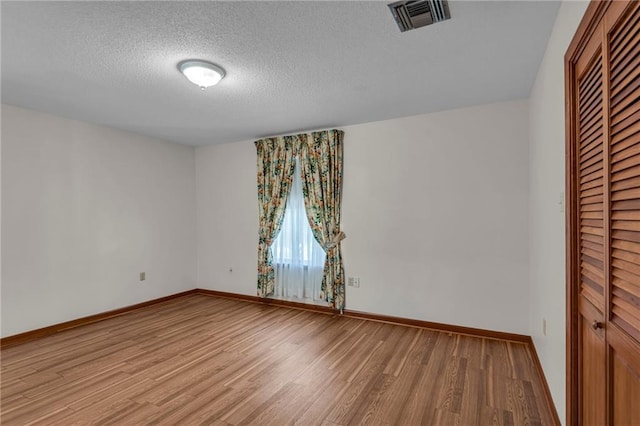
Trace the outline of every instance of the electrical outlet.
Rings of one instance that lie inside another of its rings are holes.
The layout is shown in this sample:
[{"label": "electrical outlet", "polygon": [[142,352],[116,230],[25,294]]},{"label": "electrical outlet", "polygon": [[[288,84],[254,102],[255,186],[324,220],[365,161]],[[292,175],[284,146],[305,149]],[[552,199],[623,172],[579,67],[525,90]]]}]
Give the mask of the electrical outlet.
[{"label": "electrical outlet", "polygon": [[547,323],[545,318],[543,318],[542,321],[542,331],[543,335],[547,336]]},{"label": "electrical outlet", "polygon": [[146,279],[146,272],[140,272],[139,276],[139,280],[141,281],[145,281]]},{"label": "electrical outlet", "polygon": [[358,288],[360,287],[360,278],[358,277],[348,277],[347,286]]}]

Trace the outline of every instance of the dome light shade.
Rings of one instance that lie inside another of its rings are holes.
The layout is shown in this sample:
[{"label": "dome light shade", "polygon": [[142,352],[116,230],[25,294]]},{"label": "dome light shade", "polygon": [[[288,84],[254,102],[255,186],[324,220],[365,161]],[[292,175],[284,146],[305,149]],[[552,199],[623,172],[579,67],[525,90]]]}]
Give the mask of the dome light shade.
[{"label": "dome light shade", "polygon": [[208,62],[199,60],[186,60],[179,63],[178,66],[179,71],[190,81],[198,86],[203,90],[208,87],[218,84],[225,75],[225,71],[218,66]]}]

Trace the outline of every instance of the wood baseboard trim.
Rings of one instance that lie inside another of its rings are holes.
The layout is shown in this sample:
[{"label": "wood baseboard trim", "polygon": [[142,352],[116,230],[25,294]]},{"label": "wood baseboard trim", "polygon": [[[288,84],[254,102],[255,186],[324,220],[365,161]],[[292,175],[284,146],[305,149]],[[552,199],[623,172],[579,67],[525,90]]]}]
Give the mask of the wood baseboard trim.
[{"label": "wood baseboard trim", "polygon": [[185,296],[199,293],[194,289],[163,297],[140,303],[109,311],[92,315],[85,317],[33,330],[10,336],[4,337],[0,339],[0,349],[2,349],[31,341],[52,335],[62,331],[86,325],[124,314],[130,312]]},{"label": "wood baseboard trim", "polygon": [[553,400],[543,368],[537,353],[533,339],[531,336],[528,336],[528,344],[533,361],[538,373],[540,378],[542,379],[544,392],[544,397],[549,408],[553,416],[554,421],[557,426],[559,426],[562,424],[559,417],[556,407]]},{"label": "wood baseboard trim", "polygon": [[266,298],[261,298],[261,297],[221,291],[205,289],[196,289],[195,291],[199,294],[216,297],[240,300],[256,303],[281,307],[286,307],[311,311],[329,314],[339,314],[338,310],[325,306],[276,299]]},{"label": "wood baseboard trim", "polygon": [[[97,314],[10,336],[0,339],[0,348],[4,348],[44,337],[69,329],[100,321],[153,305],[188,295],[197,294],[234,299],[274,306],[293,308],[335,315],[339,314],[338,310],[329,307],[297,302],[281,300],[221,291],[197,288],[176,294]],[[533,345],[532,337],[524,335],[433,322],[348,310],[344,310],[344,315],[350,317],[429,329],[450,333],[467,335],[486,338],[511,341]]]},{"label": "wood baseboard trim", "polygon": [[[531,337],[526,335],[489,330],[425,321],[391,316],[381,315],[345,309],[344,315],[350,317],[410,326],[430,329],[443,332],[473,336],[492,339],[512,341],[527,344],[531,343]],[[308,304],[261,297],[214,290],[202,289],[196,289],[196,292],[206,295],[220,297],[243,300],[263,304],[301,309],[331,314],[339,314],[338,310],[328,307]]]},{"label": "wood baseboard trim", "polygon": [[429,329],[449,333],[458,334],[491,339],[511,341],[521,343],[527,343],[530,337],[525,335],[461,326],[413,319],[375,314],[364,312],[345,310],[344,315],[350,317],[359,318],[403,325]]}]

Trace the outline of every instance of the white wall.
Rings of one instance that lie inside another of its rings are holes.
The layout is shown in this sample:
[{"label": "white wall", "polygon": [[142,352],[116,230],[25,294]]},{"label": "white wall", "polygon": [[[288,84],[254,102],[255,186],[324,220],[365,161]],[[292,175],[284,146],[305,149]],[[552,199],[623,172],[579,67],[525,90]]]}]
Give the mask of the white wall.
[{"label": "white wall", "polygon": [[[2,243],[1,245],[2,237],[2,195],[1,197],[2,189],[2,138],[0,134],[0,338],[2,335],[2,282]],[[0,112],[0,129],[2,129],[2,115]]]},{"label": "white wall", "polygon": [[197,265],[198,287],[242,294],[256,295],[258,212],[256,182],[256,152],[253,142],[238,142],[196,148],[196,188],[197,210],[197,248],[198,258]]},{"label": "white wall", "polygon": [[[345,127],[345,159],[342,227],[348,237],[343,243],[346,275],[361,277],[361,288],[347,287],[346,301],[348,309],[489,329],[529,334],[528,313],[528,101],[516,101]],[[252,295],[256,292],[257,203],[255,173],[256,156],[253,142],[248,142],[202,147],[196,149],[196,174],[198,209],[198,287]]]},{"label": "white wall", "polygon": [[[195,168],[194,149],[120,131],[56,117],[2,104],[2,337],[184,291],[195,287]],[[140,282],[137,275],[144,270],[148,280]]]},{"label": "white wall", "polygon": [[[530,181],[530,299],[531,303],[530,327],[532,336],[560,417],[565,420],[565,214],[560,203],[564,196],[565,176],[564,75],[564,55],[588,4],[584,2],[565,1],[561,6],[530,97],[530,144],[529,159]],[[546,319],[547,329],[545,336],[542,332],[542,319]]]}]

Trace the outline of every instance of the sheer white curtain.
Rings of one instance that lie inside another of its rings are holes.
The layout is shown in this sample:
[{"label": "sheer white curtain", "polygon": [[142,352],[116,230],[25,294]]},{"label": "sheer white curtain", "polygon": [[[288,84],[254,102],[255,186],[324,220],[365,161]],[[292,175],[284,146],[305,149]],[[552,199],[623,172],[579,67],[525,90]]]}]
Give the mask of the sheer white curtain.
[{"label": "sheer white curtain", "polygon": [[304,299],[321,302],[320,294],[325,258],[325,252],[315,239],[310,228],[305,210],[299,166],[296,162],[293,182],[280,232],[272,244],[273,264],[275,271],[275,286],[274,297],[286,299]]}]

